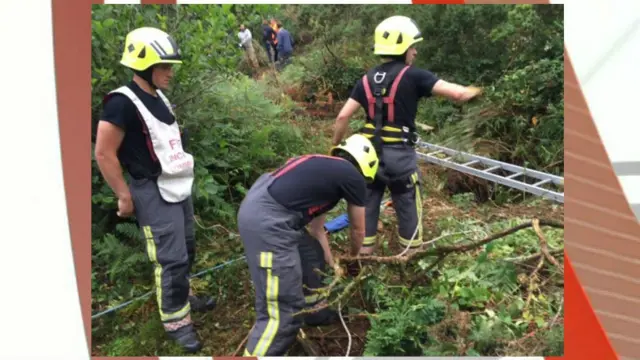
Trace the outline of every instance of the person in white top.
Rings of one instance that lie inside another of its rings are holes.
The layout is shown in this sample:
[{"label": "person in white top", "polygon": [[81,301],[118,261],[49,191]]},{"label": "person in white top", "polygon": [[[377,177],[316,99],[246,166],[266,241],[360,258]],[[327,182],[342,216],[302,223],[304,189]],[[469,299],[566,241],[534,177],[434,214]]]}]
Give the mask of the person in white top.
[{"label": "person in white top", "polygon": [[[202,347],[194,329],[190,315],[191,311],[206,311],[216,306],[212,298],[194,296],[190,290],[189,276],[195,257],[194,209],[191,196],[194,177],[194,157],[183,149],[183,135],[180,130],[171,104],[164,94],[173,75],[172,65],[182,63],[180,52],[174,38],[159,29],[144,27],[133,30],[126,36],[121,64],[133,70],[134,74],[131,82],[112,91],[105,97],[103,113],[98,124],[95,150],[96,160],[102,175],[118,198],[118,216],[125,218],[135,215],[147,247],[148,258],[154,263],[157,300],[160,317],[168,334],[189,352],[196,352]],[[128,186],[123,177],[123,167],[131,180]]]},{"label": "person in white top", "polygon": [[252,39],[252,35],[249,29],[246,28],[244,24],[240,24],[240,31],[238,32],[238,36],[240,40],[239,47],[244,49],[247,61],[252,68],[257,69],[259,66],[255,53],[253,46]]}]

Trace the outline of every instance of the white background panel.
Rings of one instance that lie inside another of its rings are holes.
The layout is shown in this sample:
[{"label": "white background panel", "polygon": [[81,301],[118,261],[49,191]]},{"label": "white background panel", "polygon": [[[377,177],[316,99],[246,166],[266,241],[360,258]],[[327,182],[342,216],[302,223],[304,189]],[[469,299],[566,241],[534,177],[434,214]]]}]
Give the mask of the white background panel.
[{"label": "white background panel", "polygon": [[5,51],[2,56],[3,82],[0,99],[3,112],[2,131],[4,138],[0,145],[3,154],[0,186],[2,190],[2,243],[4,247],[0,262],[0,306],[3,326],[0,326],[0,357],[8,359],[32,358],[53,359],[87,359],[89,355],[80,308],[69,230],[63,180],[58,126],[54,67],[51,1],[3,1],[0,6],[0,34]]}]

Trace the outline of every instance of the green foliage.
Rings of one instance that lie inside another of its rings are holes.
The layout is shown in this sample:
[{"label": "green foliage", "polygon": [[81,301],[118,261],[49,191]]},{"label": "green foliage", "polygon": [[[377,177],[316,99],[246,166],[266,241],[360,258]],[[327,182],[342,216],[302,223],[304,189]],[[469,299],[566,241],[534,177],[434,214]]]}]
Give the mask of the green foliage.
[{"label": "green foliage", "polygon": [[383,310],[375,317],[371,318],[371,327],[367,333],[366,346],[363,356],[419,356],[423,354],[423,347],[428,345],[431,341],[428,332],[428,327],[443,320],[445,313],[445,305],[441,301],[429,297],[428,291],[423,288],[409,290],[403,287],[389,289],[382,284],[377,284],[371,292],[377,305]]},{"label": "green foliage", "polygon": [[[459,105],[437,97],[421,102],[416,120],[436,127],[433,134],[421,134],[425,140],[455,148],[484,153],[496,159],[533,166],[539,170],[563,173],[563,12],[561,6],[513,5],[474,6],[326,5],[221,5],[94,5],[92,27],[92,119],[95,131],[104,94],[130,80],[132,74],[119,64],[125,33],[139,26],[158,26],[174,35],[186,61],[177,67],[169,94],[182,128],[187,130],[186,149],[195,156],[194,202],[197,224],[197,271],[236,257],[243,250],[235,229],[236,208],[257,176],[279,165],[287,157],[307,152],[327,153],[329,123],[297,116],[303,108],[298,102],[319,100],[321,93],[332,92],[336,101],[344,101],[363,72],[380,62],[372,53],[373,29],[381,20],[393,14],[409,15],[419,23],[426,40],[418,44],[417,66],[428,69],[444,79],[465,85],[472,83],[484,87],[485,97],[473,104]],[[551,324],[561,311],[563,279],[552,266],[546,265],[539,274],[530,278],[531,268],[507,259],[531,255],[539,251],[538,237],[532,230],[522,230],[472,251],[449,256],[440,266],[425,272],[434,259],[429,258],[399,267],[379,265],[375,278],[369,278],[362,288],[363,299],[374,308],[362,351],[366,356],[405,355],[445,356],[562,355],[563,326]],[[153,276],[142,238],[134,219],[120,220],[115,214],[117,200],[92,161],[92,309],[98,312],[153,289]],[[233,353],[253,320],[253,293],[246,265],[234,265],[193,280],[195,291],[214,294],[220,306],[213,314],[198,315],[199,333],[205,344],[203,353],[220,355]],[[183,351],[165,337],[153,300],[145,300],[96,321],[93,330],[93,353],[116,356],[183,355]],[[272,17],[278,18],[296,39],[293,62],[282,73],[261,72],[253,79],[244,76],[243,54],[237,46],[237,29],[242,22],[254,33],[254,45],[263,65],[265,58],[260,43],[262,19]],[[475,205],[470,194],[459,194],[448,200],[448,207],[477,216],[425,216],[431,236],[448,235],[437,244],[451,244],[476,240],[520,223],[523,219],[487,220],[496,209]],[[563,232],[544,229],[551,250],[563,248]],[[347,232],[332,235],[332,249],[347,249]],[[529,344],[515,343],[533,331],[538,331]],[[363,125],[362,115],[350,122],[352,131]],[[345,212],[342,202],[328,217]],[[381,219],[385,226],[396,226],[387,218]],[[427,200],[439,190],[429,189]],[[529,291],[530,280],[538,285]]]},{"label": "green foliage", "polygon": [[442,79],[464,85],[473,84],[483,86],[486,96],[481,101],[468,105],[458,105],[441,98],[432,98],[420,103],[417,121],[433,126],[436,130],[424,139],[454,148],[476,152],[480,151],[499,160],[526,165],[548,172],[563,174],[564,96],[563,90],[564,70],[563,7],[559,5],[517,5],[413,6],[383,5],[379,6],[349,5],[304,6],[287,4],[282,11],[291,21],[294,34],[314,33],[314,47],[295,60],[305,68],[307,76],[302,83],[309,93],[331,91],[342,101],[348,97],[353,85],[367,70],[381,61],[372,54],[373,34],[376,24],[390,15],[406,15],[417,21],[424,35],[425,40],[417,44],[418,54],[414,65],[431,71]]},{"label": "green foliage", "polygon": [[[367,302],[377,310],[370,318],[371,327],[368,329],[364,356],[454,356],[458,355],[479,356],[503,356],[512,355],[523,350],[512,348],[512,342],[521,339],[533,330],[544,331],[559,311],[563,294],[553,287],[544,289],[538,288],[531,295],[524,279],[530,270],[508,260],[513,257],[529,255],[539,251],[538,238],[532,229],[517,232],[492,242],[481,248],[474,254],[453,254],[439,269],[424,274],[424,265],[434,260],[426,259],[402,269],[378,268],[376,277],[368,279],[364,286]],[[454,217],[440,218],[438,225],[442,234],[451,234],[437,245],[446,245],[479,239],[522,223],[523,219],[514,219],[485,224],[470,219],[462,221]],[[544,229],[551,250],[560,247],[563,242],[563,231]],[[405,272],[404,279],[409,275],[415,279],[426,277],[431,279],[428,286],[411,286],[398,280],[397,271]],[[558,354],[558,330],[554,330],[554,334],[536,339],[536,344],[549,343],[549,353]],[[548,269],[550,278],[542,282],[546,283],[553,279],[562,281],[562,276],[554,269]],[[519,355],[532,355],[540,353],[523,352]]]}]

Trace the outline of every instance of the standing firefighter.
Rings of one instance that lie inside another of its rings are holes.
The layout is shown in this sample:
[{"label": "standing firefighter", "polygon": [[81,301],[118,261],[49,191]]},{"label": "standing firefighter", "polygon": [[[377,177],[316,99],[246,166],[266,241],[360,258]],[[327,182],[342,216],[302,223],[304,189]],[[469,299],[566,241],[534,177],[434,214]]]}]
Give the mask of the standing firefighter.
[{"label": "standing firefighter", "polygon": [[[110,92],[105,98],[103,112],[98,126],[95,153],[98,165],[103,176],[118,198],[118,216],[125,217],[135,214],[145,239],[149,258],[155,265],[155,277],[158,307],[161,319],[168,334],[188,351],[197,352],[201,347],[190,318],[190,310],[203,311],[215,307],[214,299],[194,297],[190,290],[189,275],[195,254],[193,214],[193,205],[191,195],[194,176],[192,155],[183,150],[181,134],[169,101],[162,92],[167,89],[173,75],[172,64],[181,64],[180,52],[174,39],[166,33],[154,28],[144,27],[131,31],[126,38],[121,64],[133,70],[134,74],[131,82]],[[123,179],[121,165],[125,168],[130,178],[130,186]]]},{"label": "standing firefighter", "polygon": [[[324,228],[326,212],[332,209],[342,199],[346,199],[351,229],[351,255],[357,255],[364,237],[366,182],[372,181],[378,167],[378,159],[374,148],[366,137],[357,134],[331,149],[331,156],[321,155],[306,155],[294,158],[273,172],[262,175],[254,184],[240,206],[238,224],[255,290],[256,323],[249,336],[244,356],[283,356],[294,341],[303,319],[292,315],[306,307],[314,306],[327,299],[313,299],[315,294],[304,288],[303,283],[310,288],[319,288],[323,286],[322,282],[312,271],[310,264],[325,262],[335,270],[340,271],[333,258]],[[337,320],[336,312],[327,308],[304,318],[306,325],[323,325]],[[308,233],[305,227],[308,223],[311,229]]]},{"label": "standing firefighter", "polygon": [[375,29],[375,42],[374,53],[383,59],[382,63],[372,69],[357,82],[351,93],[350,97],[337,116],[333,141],[334,145],[340,143],[346,131],[350,117],[361,106],[366,110],[367,123],[359,132],[371,139],[380,158],[380,166],[375,182],[369,184],[366,209],[366,233],[361,254],[372,254],[375,245],[380,206],[385,189],[389,188],[398,221],[399,243],[405,247],[416,248],[423,243],[421,213],[422,205],[420,197],[417,158],[414,146],[417,140],[414,122],[420,98],[439,95],[455,101],[467,101],[480,94],[480,89],[472,87],[465,87],[439,79],[432,72],[411,66],[417,52],[415,44],[423,40],[422,35],[416,23],[410,18],[403,16],[392,16],[381,22]]}]

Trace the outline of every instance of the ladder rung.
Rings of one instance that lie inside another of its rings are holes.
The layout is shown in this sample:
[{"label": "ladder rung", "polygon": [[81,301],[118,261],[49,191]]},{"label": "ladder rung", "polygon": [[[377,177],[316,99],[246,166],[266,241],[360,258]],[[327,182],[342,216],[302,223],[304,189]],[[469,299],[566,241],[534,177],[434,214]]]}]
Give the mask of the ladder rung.
[{"label": "ladder rung", "polygon": [[[561,177],[495,160],[476,155],[470,154],[423,142],[419,142],[419,146],[423,148],[428,149],[429,153],[417,152],[420,157],[429,162],[440,165],[471,175],[513,188],[528,192],[560,203],[564,203],[564,192],[557,192],[540,186],[548,183],[555,184],[563,184],[565,180]],[[508,175],[503,176],[493,171],[497,169],[508,171]],[[524,181],[527,176],[535,178],[535,183],[529,184]],[[433,155],[444,153],[444,160]],[[475,164],[483,164],[482,168],[470,166]],[[515,180],[515,178],[522,176],[523,180]],[[463,158],[460,162],[458,159],[458,154]]]},{"label": "ladder rung", "polygon": [[537,187],[543,184],[551,182],[551,180],[550,179],[546,179],[541,181],[540,181],[532,185],[532,186]]}]

